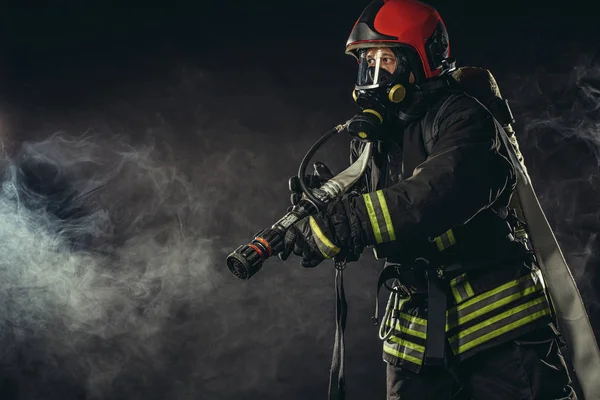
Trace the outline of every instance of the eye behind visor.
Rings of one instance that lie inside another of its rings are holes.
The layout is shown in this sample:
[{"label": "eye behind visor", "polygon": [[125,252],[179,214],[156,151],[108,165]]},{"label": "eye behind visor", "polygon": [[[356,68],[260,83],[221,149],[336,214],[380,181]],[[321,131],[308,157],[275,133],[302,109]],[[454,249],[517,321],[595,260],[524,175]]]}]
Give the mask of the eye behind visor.
[{"label": "eye behind visor", "polygon": [[408,60],[402,53],[401,49],[397,48],[363,48],[358,51],[359,64],[356,87],[366,89],[375,88],[388,80],[395,74],[408,73]]}]

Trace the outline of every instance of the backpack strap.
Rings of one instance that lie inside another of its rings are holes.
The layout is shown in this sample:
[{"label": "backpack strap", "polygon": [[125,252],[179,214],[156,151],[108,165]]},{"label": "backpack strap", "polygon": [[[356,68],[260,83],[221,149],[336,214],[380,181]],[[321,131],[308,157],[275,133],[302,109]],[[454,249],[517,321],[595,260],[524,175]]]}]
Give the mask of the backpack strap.
[{"label": "backpack strap", "polygon": [[[520,159],[522,158],[519,151],[511,124],[515,123],[513,115],[507,100],[503,99],[497,83],[495,79],[489,70],[482,68],[466,66],[459,68],[451,74],[455,84],[451,86],[451,91],[455,93],[460,93],[468,97],[474,98],[490,112],[496,121],[498,121],[507,133]],[[423,122],[423,140],[427,154],[431,154],[432,148],[438,137],[439,121],[439,115],[444,111],[451,96],[450,96],[434,107]]]},{"label": "backpack strap", "polygon": [[439,126],[441,117],[447,108],[451,105],[452,101],[464,93],[461,91],[454,90],[442,100],[437,102],[429,111],[421,121],[423,140],[427,156],[431,154],[433,146],[437,142],[439,135]]}]

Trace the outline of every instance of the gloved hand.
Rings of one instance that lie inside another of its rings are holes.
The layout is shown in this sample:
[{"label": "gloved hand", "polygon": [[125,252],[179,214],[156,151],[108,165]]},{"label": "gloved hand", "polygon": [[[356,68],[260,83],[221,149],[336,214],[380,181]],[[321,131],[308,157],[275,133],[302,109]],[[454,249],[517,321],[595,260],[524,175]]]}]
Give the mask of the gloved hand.
[{"label": "gloved hand", "polygon": [[[328,167],[323,162],[316,162],[313,164],[314,174],[307,174],[305,177],[305,181],[310,189],[320,188],[325,182],[334,176]],[[289,211],[301,200],[303,193],[298,176],[292,176],[289,180],[289,189],[291,193],[290,197],[290,201],[292,205],[287,211]]]},{"label": "gloved hand", "polygon": [[305,267],[315,267],[325,259],[336,257],[348,261],[356,261],[362,252],[364,240],[360,223],[350,208],[350,199],[354,194],[344,196],[341,200],[330,206],[327,211],[322,211],[315,215],[303,219],[294,224],[287,232],[284,239],[284,249],[279,255],[280,259],[285,260],[293,253],[302,257],[301,265]]}]

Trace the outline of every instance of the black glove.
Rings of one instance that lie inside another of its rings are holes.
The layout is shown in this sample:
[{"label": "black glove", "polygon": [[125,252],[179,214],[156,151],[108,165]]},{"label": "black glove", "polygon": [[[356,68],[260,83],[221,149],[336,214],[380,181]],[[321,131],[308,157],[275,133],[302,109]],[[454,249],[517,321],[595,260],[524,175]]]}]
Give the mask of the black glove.
[{"label": "black glove", "polygon": [[354,195],[346,195],[339,201],[329,207],[327,211],[322,211],[315,215],[303,219],[294,224],[287,232],[284,239],[284,249],[279,255],[280,259],[285,260],[293,253],[302,257],[301,265],[305,267],[315,267],[325,259],[336,257],[348,261],[356,261],[364,248],[362,231],[360,224],[350,209],[349,197]]},{"label": "black glove", "polygon": [[[316,162],[313,164],[314,174],[307,174],[305,177],[305,181],[310,189],[320,188],[325,182],[334,176],[328,167],[323,162]],[[287,210],[290,211],[301,200],[303,193],[298,176],[292,176],[289,180],[290,199],[292,206]]]}]

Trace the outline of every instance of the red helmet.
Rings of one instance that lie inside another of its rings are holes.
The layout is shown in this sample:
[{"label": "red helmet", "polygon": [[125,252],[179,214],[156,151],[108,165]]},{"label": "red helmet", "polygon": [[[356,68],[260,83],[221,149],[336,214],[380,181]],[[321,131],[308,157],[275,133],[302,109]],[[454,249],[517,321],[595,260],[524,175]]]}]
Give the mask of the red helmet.
[{"label": "red helmet", "polygon": [[437,11],[432,7],[416,0],[377,0],[370,3],[365,9],[354,26],[346,44],[346,53],[357,57],[357,50],[362,48],[386,46],[403,47],[413,54],[411,68],[418,81],[438,76],[449,67],[445,61],[449,58],[449,39],[444,23]]}]

